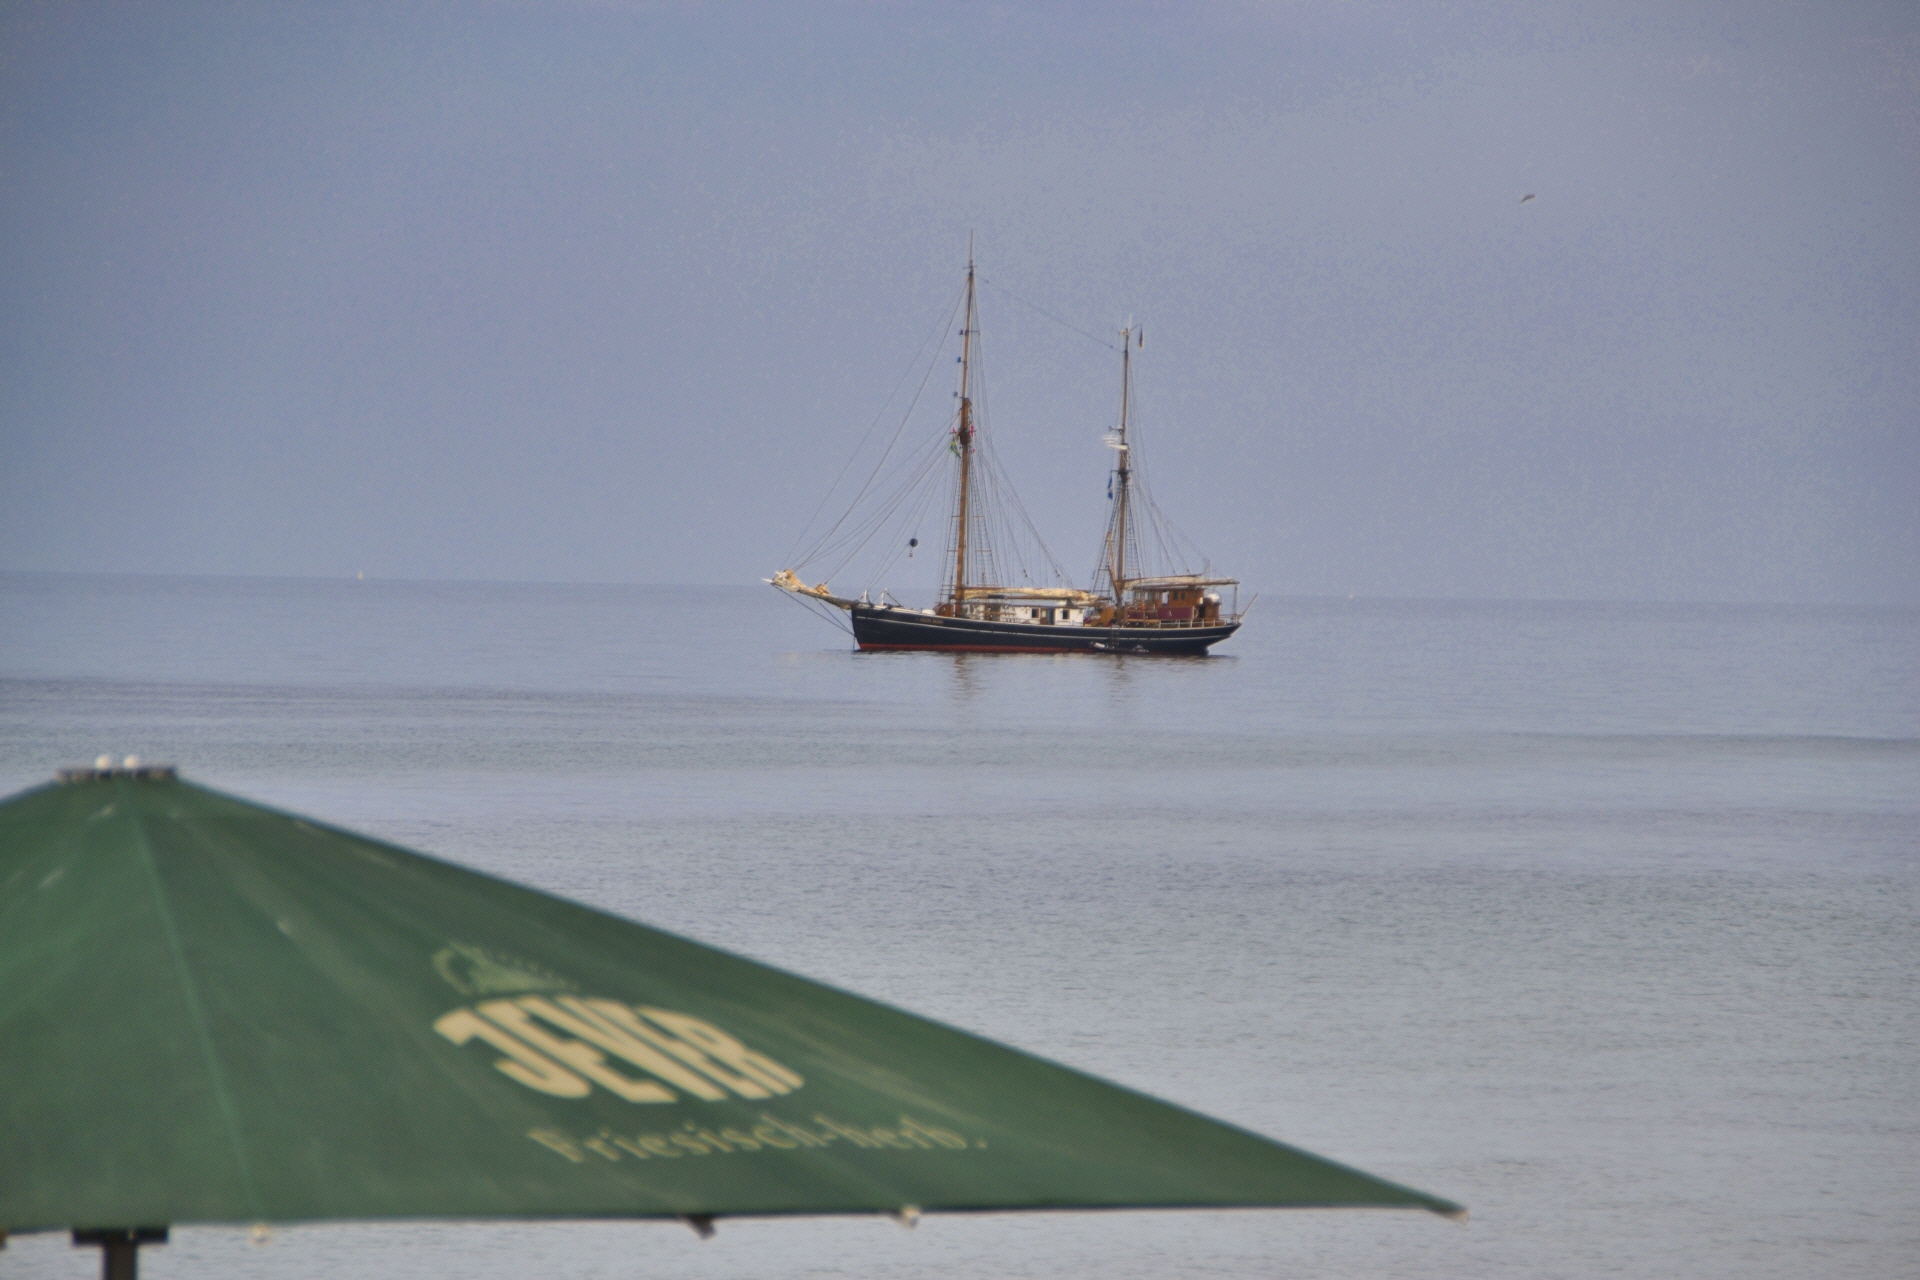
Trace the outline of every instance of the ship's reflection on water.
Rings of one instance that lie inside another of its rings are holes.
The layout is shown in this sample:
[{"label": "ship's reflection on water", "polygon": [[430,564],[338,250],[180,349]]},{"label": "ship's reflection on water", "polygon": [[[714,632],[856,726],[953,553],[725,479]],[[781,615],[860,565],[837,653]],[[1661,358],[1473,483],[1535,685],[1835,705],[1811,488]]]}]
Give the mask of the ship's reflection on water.
[{"label": "ship's reflection on water", "polygon": [[1086,727],[1085,715],[1098,711],[1124,711],[1132,707],[1140,682],[1155,680],[1154,673],[1182,669],[1191,674],[1211,669],[1225,673],[1222,663],[1232,664],[1232,654],[1028,654],[913,651],[855,651],[849,656],[863,662],[875,660],[910,668],[915,664],[927,664],[922,670],[945,669],[949,703],[955,706],[997,704],[1008,694],[1008,686],[1046,677],[1041,673],[1059,671],[1083,694],[1099,690],[1100,697],[1083,701],[1077,727]]}]

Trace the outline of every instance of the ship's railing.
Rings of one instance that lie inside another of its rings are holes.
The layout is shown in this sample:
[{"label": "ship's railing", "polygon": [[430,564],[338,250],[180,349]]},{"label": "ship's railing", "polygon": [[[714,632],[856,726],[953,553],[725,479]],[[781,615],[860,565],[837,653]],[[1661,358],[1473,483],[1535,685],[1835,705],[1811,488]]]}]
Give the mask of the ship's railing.
[{"label": "ship's railing", "polygon": [[1212,619],[1152,619],[1114,620],[1103,624],[1090,619],[1084,621],[1047,623],[1037,620],[1007,618],[995,619],[972,618],[976,621],[1001,621],[1032,625],[1050,625],[1064,629],[1123,630],[1162,630],[1205,629],[1237,624],[1239,615],[1223,615]]},{"label": "ship's railing", "polygon": [[[1154,618],[1115,619],[1102,623],[1090,618],[1048,622],[1044,619],[1011,616],[1011,606],[1004,612],[996,607],[969,602],[960,618],[967,621],[1024,625],[1049,626],[1070,630],[1085,628],[1095,630],[1171,630],[1206,629],[1238,624],[1241,615],[1222,613],[1212,618],[1161,619]],[[895,611],[908,616],[922,614],[921,610],[894,602],[878,606],[885,611]],[[943,608],[934,615],[942,618],[954,616]]]},{"label": "ship's railing", "polygon": [[1148,619],[1116,620],[1099,629],[1141,630],[1146,629],[1202,629],[1234,624],[1238,621],[1238,615],[1222,615],[1212,619]]}]

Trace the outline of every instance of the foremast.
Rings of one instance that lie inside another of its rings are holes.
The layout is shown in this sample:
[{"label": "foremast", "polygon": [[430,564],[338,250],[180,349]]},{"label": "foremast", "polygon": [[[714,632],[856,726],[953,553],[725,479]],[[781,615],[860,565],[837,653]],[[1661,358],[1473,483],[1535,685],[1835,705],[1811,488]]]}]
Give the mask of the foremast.
[{"label": "foremast", "polygon": [[974,445],[970,387],[971,343],[977,329],[973,248],[970,235],[966,290],[965,320],[963,325],[958,420],[954,430],[952,447],[959,460],[956,516],[954,572],[950,608],[952,616],[961,616],[967,589],[968,534],[969,528],[971,467]]}]

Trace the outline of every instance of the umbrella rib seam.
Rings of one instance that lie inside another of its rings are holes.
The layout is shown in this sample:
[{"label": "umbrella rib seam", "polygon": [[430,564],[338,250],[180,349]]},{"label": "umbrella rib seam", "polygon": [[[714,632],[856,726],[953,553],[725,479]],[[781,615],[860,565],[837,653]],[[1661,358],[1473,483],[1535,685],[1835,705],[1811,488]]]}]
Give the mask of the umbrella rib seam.
[{"label": "umbrella rib seam", "polygon": [[184,952],[146,830],[145,814],[135,816],[134,826],[162,927],[187,1008],[214,1091],[218,1108],[245,1197],[257,1220],[264,1217],[239,1129],[237,1114],[212,1039],[198,990],[185,959]]}]

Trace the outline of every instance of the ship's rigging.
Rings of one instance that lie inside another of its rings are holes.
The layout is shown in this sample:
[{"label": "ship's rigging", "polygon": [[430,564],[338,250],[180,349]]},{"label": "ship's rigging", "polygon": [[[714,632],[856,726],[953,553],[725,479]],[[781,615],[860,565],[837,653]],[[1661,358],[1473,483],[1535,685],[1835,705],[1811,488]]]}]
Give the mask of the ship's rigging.
[{"label": "ship's rigging", "polygon": [[[1154,650],[1200,652],[1238,627],[1238,612],[1222,612],[1217,586],[1238,586],[1232,579],[1214,578],[1176,527],[1146,489],[1137,436],[1138,404],[1132,381],[1133,355],[1144,346],[1142,332],[1129,321],[1115,346],[1001,288],[996,291],[1121,356],[1122,376],[1114,429],[1105,437],[1114,457],[1108,478],[1109,518],[1090,592],[1072,584],[1010,482],[995,449],[984,374],[987,354],[979,321],[979,285],[970,247],[965,283],[815,512],[774,584],[852,629],[865,647],[942,648],[1109,647],[1101,640],[1051,630],[1056,624],[1113,629],[1115,645],[1125,641]],[[940,431],[916,436],[909,430],[947,346],[941,335],[957,337],[957,385]],[[869,643],[882,621],[896,631],[905,610],[952,623],[914,622],[925,643]],[[856,465],[909,385],[914,387],[891,434],[870,467]],[[842,515],[808,541],[811,530],[852,476],[862,477]],[[861,582],[857,599],[835,594],[827,585],[853,572]],[[944,543],[940,560],[916,552]],[[820,575],[819,585],[808,587],[801,577]],[[1180,638],[1157,634],[1185,629]],[[895,596],[895,585],[914,599]]]},{"label": "ship's rigging", "polygon": [[[1071,578],[1049,548],[1006,473],[995,446],[983,374],[988,355],[978,321],[978,278],[970,262],[968,278],[875,419],[810,520],[787,563],[799,574],[831,582],[854,570],[863,595],[876,596],[904,562],[930,546],[945,544],[937,597],[949,603],[987,588],[1072,589]],[[908,432],[938,367],[942,333],[958,336],[957,386],[943,430],[912,439]],[[808,534],[872,446],[876,431],[911,380],[913,388],[887,442],[863,476],[843,514],[808,542]],[[910,575],[926,586],[936,586],[922,573]]]}]

